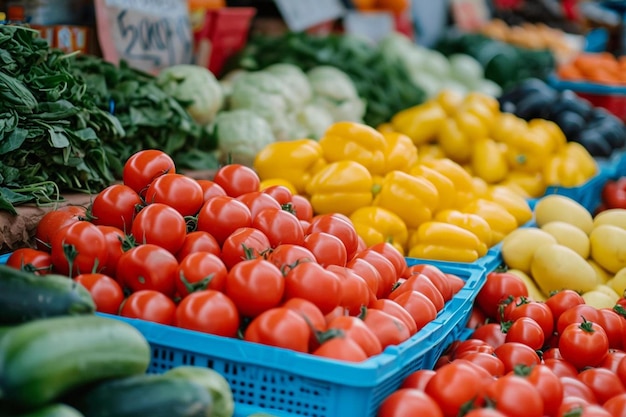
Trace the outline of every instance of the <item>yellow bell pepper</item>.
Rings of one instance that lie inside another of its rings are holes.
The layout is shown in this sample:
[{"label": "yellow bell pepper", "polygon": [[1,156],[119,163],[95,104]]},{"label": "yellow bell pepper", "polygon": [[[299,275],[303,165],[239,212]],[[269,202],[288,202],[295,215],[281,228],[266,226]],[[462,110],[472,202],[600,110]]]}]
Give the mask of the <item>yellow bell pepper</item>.
[{"label": "yellow bell pepper", "polygon": [[418,159],[418,150],[409,137],[403,134],[396,132],[384,132],[383,135],[386,143],[385,154],[385,164],[383,172],[386,173],[396,170],[407,172],[411,167],[417,163]]},{"label": "yellow bell pepper", "polygon": [[293,184],[289,180],[282,178],[268,178],[260,182],[259,190],[262,191],[272,186],[283,186],[287,188],[292,194],[297,194],[297,190]]},{"label": "yellow bell pepper", "polygon": [[508,161],[512,169],[528,172],[540,172],[548,159],[554,151],[554,144],[548,132],[542,129],[528,127],[527,129],[516,132],[511,132],[510,141],[506,142],[508,146]]},{"label": "yellow bell pepper", "polygon": [[489,194],[489,189],[490,185],[484,180],[479,177],[475,176],[471,178],[473,179],[472,180],[475,198],[480,198],[487,197]]},{"label": "yellow bell pepper", "polygon": [[383,123],[377,126],[376,129],[378,131],[384,134],[384,133],[393,132],[395,131],[391,123],[386,122],[388,123]]},{"label": "yellow bell pepper", "polygon": [[418,157],[419,161],[431,159],[436,159],[447,158],[445,153],[439,144],[432,144],[423,144],[418,146]]},{"label": "yellow bell pepper", "polygon": [[324,158],[329,162],[336,162],[346,160],[351,160],[359,163],[368,169],[373,175],[378,174],[383,174],[385,167],[385,153],[387,145],[383,134],[373,128],[363,124],[352,122],[337,122],[330,126],[319,140],[319,143],[323,151]]},{"label": "yellow bell pepper", "polygon": [[323,152],[321,147],[318,142],[310,139],[298,139],[300,140],[275,142],[266,146],[256,155],[253,166],[261,180],[273,178],[284,178],[289,180],[293,185],[298,193],[304,193],[306,186],[310,181],[312,176],[325,166],[326,162],[323,157]]},{"label": "yellow bell pepper", "polygon": [[374,199],[373,205],[385,208],[397,214],[405,223],[410,228],[416,228],[422,223],[431,219],[433,211],[437,208],[439,201],[437,189],[431,182],[422,177],[418,177],[399,171],[392,171],[386,175],[380,190]]},{"label": "yellow bell pepper", "polygon": [[514,139],[515,132],[520,132],[528,129],[528,124],[525,120],[518,117],[511,113],[500,113],[495,118],[491,127],[489,136],[493,139],[499,142],[508,143]]},{"label": "yellow bell pepper", "polygon": [[483,244],[476,235],[469,231],[453,224],[435,221],[431,221],[422,224],[413,236],[413,241],[408,254],[411,257],[429,259],[435,259],[444,261],[467,262],[475,262],[479,257],[479,249]]},{"label": "yellow bell pepper", "polygon": [[338,161],[326,165],[323,169],[316,173],[306,187],[306,191],[309,196],[314,212],[318,214],[322,214],[335,212],[348,216],[361,207],[370,205],[372,201],[373,178],[369,171],[362,165],[354,161]]},{"label": "yellow bell pepper", "polygon": [[481,118],[486,116],[480,116],[471,111],[463,109],[463,107],[455,114],[454,118],[458,125],[460,130],[466,135],[471,142],[488,137],[489,133],[489,125]]},{"label": "yellow bell pepper", "polygon": [[505,154],[506,150],[493,140],[485,138],[477,141],[473,146],[473,150],[471,164],[474,175],[479,177],[491,184],[497,183],[503,180],[508,173],[509,168]]},{"label": "yellow bell pepper", "polygon": [[533,213],[526,199],[523,197],[517,194],[511,189],[505,186],[498,185],[490,188],[489,193],[489,199],[500,204],[511,214],[515,217],[518,226],[523,225],[532,219]]},{"label": "yellow bell pepper", "polygon": [[391,119],[391,123],[395,130],[410,137],[414,144],[420,145],[434,140],[447,116],[441,105],[436,100],[432,100],[425,103],[405,109],[395,114]]},{"label": "yellow bell pepper", "polygon": [[455,225],[471,232],[484,244],[479,247],[479,256],[484,256],[492,240],[492,233],[491,228],[485,219],[475,214],[469,213],[464,213],[458,210],[445,210],[436,214],[434,220],[443,222]]},{"label": "yellow bell pepper", "polygon": [[[472,109],[476,108],[480,108],[482,110],[475,112],[478,114],[482,113],[486,114],[490,114],[492,116],[498,116],[500,113],[500,104],[498,100],[492,96],[487,94],[476,91],[470,91],[464,98],[463,104]],[[491,123],[488,119],[486,123]]]},{"label": "yellow bell pepper", "polygon": [[567,144],[563,150],[557,153],[550,158],[544,168],[543,173],[546,184],[554,186],[575,187],[583,184],[589,180],[596,172],[597,168],[593,159],[585,149],[579,143],[571,142]]},{"label": "yellow bell pepper", "polygon": [[434,99],[439,103],[447,114],[451,116],[456,112],[458,107],[463,103],[464,98],[463,94],[451,89],[443,89],[436,95]]},{"label": "yellow bell pepper", "polygon": [[451,160],[446,158],[439,158],[441,159],[423,160],[422,164],[444,175],[453,182],[456,192],[456,207],[459,208],[463,207],[475,198],[475,192],[472,177],[463,167]]},{"label": "yellow bell pepper", "polygon": [[437,190],[439,199],[439,203],[435,211],[448,209],[454,207],[456,203],[456,190],[454,184],[451,179],[447,177],[443,174],[423,164],[418,164],[413,166],[409,172],[411,175],[424,178],[433,184]]},{"label": "yellow bell pepper", "polygon": [[512,214],[508,212],[504,206],[496,202],[481,198],[474,200],[461,210],[462,212],[475,214],[486,220],[492,231],[492,239],[489,245],[490,247],[498,243],[507,235],[518,227],[517,220]]},{"label": "yellow bell pepper", "polygon": [[537,198],[541,196],[545,193],[546,187],[542,172],[529,173],[518,171],[509,172],[509,174],[501,184],[511,188],[519,192],[524,198]]},{"label": "yellow bell pepper", "polygon": [[553,151],[558,151],[565,147],[567,143],[567,139],[564,133],[557,123],[552,121],[544,119],[533,119],[528,122],[528,126],[531,130],[536,129],[545,132],[551,140],[552,144]]},{"label": "yellow bell pepper", "polygon": [[472,154],[472,144],[469,138],[462,130],[457,122],[453,117],[446,119],[441,128],[438,137],[438,141],[439,145],[447,157],[458,163],[463,164],[470,161]]},{"label": "yellow bell pepper", "polygon": [[382,207],[372,206],[366,206],[358,209],[351,214],[350,218],[357,232],[369,247],[382,242],[389,242],[395,247],[403,253],[408,237],[408,233],[406,225],[402,219],[395,213]]}]

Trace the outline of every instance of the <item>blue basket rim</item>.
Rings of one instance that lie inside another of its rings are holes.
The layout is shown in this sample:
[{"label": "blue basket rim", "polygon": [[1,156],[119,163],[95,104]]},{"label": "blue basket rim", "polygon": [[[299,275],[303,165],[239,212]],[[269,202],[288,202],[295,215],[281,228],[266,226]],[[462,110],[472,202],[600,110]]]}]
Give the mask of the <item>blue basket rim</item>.
[{"label": "blue basket rim", "polygon": [[582,93],[604,95],[626,95],[626,86],[613,86],[583,81],[569,81],[563,80],[553,73],[548,76],[548,83],[557,90],[570,90]]}]

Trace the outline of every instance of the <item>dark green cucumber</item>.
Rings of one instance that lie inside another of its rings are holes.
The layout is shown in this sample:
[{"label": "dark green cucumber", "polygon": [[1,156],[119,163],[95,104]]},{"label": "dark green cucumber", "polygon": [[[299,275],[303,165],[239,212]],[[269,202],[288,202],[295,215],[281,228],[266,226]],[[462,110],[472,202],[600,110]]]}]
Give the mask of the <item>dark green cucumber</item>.
[{"label": "dark green cucumber", "polygon": [[116,380],[103,382],[83,395],[77,407],[86,417],[208,417],[212,415],[212,399],[207,390],[197,383],[183,378],[168,378],[163,375],[145,374]]},{"label": "dark green cucumber", "polygon": [[26,414],[21,414],[15,416],[17,417],[84,417],[83,414],[74,408],[64,404],[53,404],[33,411]]},{"label": "dark green cucumber", "polygon": [[181,378],[193,381],[204,387],[206,391],[210,394],[213,400],[213,408],[212,417],[232,417],[234,410],[234,402],[231,388],[229,383],[223,376],[213,369],[190,366],[178,366],[167,371],[163,375],[170,378]]},{"label": "dark green cucumber", "polygon": [[67,316],[32,321],[18,326],[6,333],[0,340],[0,398],[21,407],[35,408],[50,403],[71,389],[108,378],[123,377],[144,373],[148,367],[151,355],[148,343],[138,330],[126,323],[98,316]]},{"label": "dark green cucumber", "polygon": [[42,276],[12,268],[5,265],[0,265],[0,325],[7,324],[17,324],[36,319],[66,315],[91,314],[95,312],[95,304],[88,290],[78,283],[64,276],[53,274]]}]

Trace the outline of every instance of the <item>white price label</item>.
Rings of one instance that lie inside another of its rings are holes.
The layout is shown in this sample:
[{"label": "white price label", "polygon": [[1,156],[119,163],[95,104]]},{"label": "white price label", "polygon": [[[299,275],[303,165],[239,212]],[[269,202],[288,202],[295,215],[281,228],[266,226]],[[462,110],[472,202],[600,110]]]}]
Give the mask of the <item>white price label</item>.
[{"label": "white price label", "polygon": [[324,22],[337,19],[343,16],[345,12],[345,8],[340,0],[274,0],[285,22],[290,30],[298,32]]},{"label": "white price label", "polygon": [[395,30],[395,22],[391,13],[385,12],[358,12],[349,12],[344,18],[344,26],[346,33],[359,36],[364,37],[376,43]]}]

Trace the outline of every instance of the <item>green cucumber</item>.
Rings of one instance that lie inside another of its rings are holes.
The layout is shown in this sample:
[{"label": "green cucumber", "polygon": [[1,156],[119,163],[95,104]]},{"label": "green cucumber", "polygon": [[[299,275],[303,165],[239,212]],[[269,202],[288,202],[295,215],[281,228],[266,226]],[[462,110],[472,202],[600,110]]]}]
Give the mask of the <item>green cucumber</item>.
[{"label": "green cucumber", "polygon": [[36,410],[32,412],[25,414],[20,414],[15,417],[84,417],[83,414],[74,408],[64,404],[53,404]]},{"label": "green cucumber", "polygon": [[137,329],[126,323],[98,316],[67,316],[32,321],[18,326],[6,333],[0,340],[0,398],[19,406],[30,409],[40,407],[53,401],[70,390],[86,384],[109,378],[122,377],[143,373],[147,370],[151,356],[149,344]]},{"label": "green cucumber", "polygon": [[95,304],[88,290],[80,284],[64,276],[53,274],[42,276],[12,268],[5,265],[0,265],[0,325],[9,324],[17,324],[36,319],[66,315],[91,314],[95,312]]},{"label": "green cucumber", "polygon": [[204,387],[211,396],[213,400],[213,410],[212,417],[232,417],[233,415],[235,406],[231,388],[229,383],[221,374],[214,370],[209,368],[196,367],[192,366],[178,366],[167,371],[163,375],[169,378],[183,378],[195,382]]},{"label": "green cucumber", "polygon": [[168,378],[163,375],[149,374],[144,374],[116,380],[103,382],[83,395],[77,407],[87,417],[200,417],[208,417],[212,415],[212,398],[205,388],[193,381],[182,378]]}]

